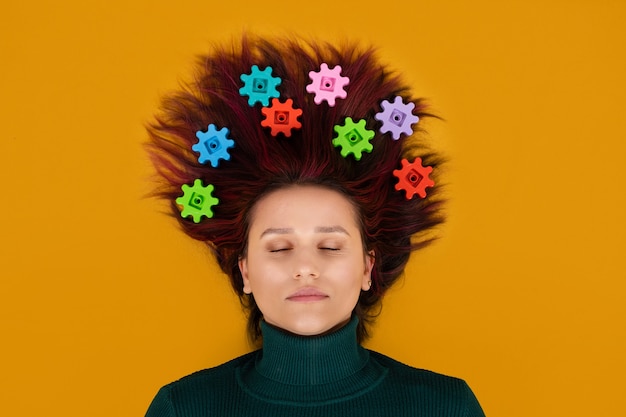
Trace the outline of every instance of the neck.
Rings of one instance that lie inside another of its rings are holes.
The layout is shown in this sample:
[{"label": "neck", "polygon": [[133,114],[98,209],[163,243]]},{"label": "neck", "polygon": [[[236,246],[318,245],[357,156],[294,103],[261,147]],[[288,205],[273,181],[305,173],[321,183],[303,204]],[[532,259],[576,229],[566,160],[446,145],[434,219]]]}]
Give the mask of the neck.
[{"label": "neck", "polygon": [[265,321],[261,323],[263,334],[263,346],[262,355],[256,365],[257,371],[268,378],[283,383],[300,385],[304,384],[311,385],[322,384],[345,378],[353,374],[363,367],[368,359],[368,353],[356,342],[356,328],[359,320],[355,317],[342,327],[326,334],[315,336],[298,336],[269,325]]},{"label": "neck", "polygon": [[246,363],[239,371],[238,378],[243,387],[251,394],[266,401],[297,405],[326,404],[370,391],[384,378],[386,370],[370,359],[370,353],[357,343],[356,330],[358,320],[355,316],[345,326],[329,334],[308,337],[294,335],[261,322],[264,341],[262,350],[257,352],[254,360]]}]

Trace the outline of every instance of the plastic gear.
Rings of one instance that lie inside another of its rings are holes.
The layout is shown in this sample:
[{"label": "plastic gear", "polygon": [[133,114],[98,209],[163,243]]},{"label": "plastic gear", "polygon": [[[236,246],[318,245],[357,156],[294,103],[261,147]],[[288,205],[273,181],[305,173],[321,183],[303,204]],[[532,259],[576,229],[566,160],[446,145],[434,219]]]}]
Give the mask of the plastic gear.
[{"label": "plastic gear", "polygon": [[416,105],[412,102],[405,104],[401,96],[396,96],[393,103],[386,100],[383,100],[381,104],[383,111],[376,114],[375,118],[383,123],[383,124],[379,131],[383,134],[391,131],[394,140],[400,139],[401,133],[403,133],[409,136],[414,132],[411,125],[419,121],[419,117],[414,115],[412,112]]},{"label": "plastic gear", "polygon": [[229,129],[225,127],[219,130],[218,130],[214,124],[209,124],[207,132],[197,131],[196,136],[199,141],[198,143],[193,145],[192,149],[200,154],[198,161],[204,165],[208,160],[214,168],[218,166],[220,159],[230,160],[230,156],[228,149],[233,147],[235,142],[227,137],[229,133]]},{"label": "plastic gear", "polygon": [[335,124],[334,129],[338,136],[331,141],[335,147],[341,146],[341,155],[345,158],[348,154],[352,153],[357,161],[361,159],[362,152],[372,152],[373,146],[369,141],[374,137],[375,133],[373,130],[365,129],[366,119],[361,119],[355,124],[351,117],[346,117],[344,126],[336,125]]},{"label": "plastic gear", "polygon": [[201,179],[195,179],[193,187],[183,183],[181,188],[184,194],[175,200],[177,204],[181,205],[183,209],[181,213],[181,217],[185,218],[191,215],[193,218],[194,223],[199,223],[203,215],[209,218],[213,217],[212,207],[219,203],[219,199],[212,196],[212,192],[214,191],[214,187],[211,183],[204,187]]},{"label": "plastic gear", "polygon": [[265,107],[261,110],[265,118],[261,123],[262,126],[271,128],[271,135],[276,137],[279,132],[284,134],[286,137],[290,137],[293,129],[299,129],[303,125],[296,119],[302,115],[302,110],[293,108],[293,99],[287,99],[285,103],[281,103],[278,98],[273,98],[271,107]]},{"label": "plastic gear", "polygon": [[264,106],[268,106],[270,98],[278,98],[280,95],[276,88],[283,81],[278,77],[272,77],[272,67],[270,66],[266,67],[262,72],[257,65],[252,65],[250,74],[243,74],[239,77],[244,83],[244,87],[240,88],[239,93],[243,96],[248,95],[248,104],[253,107],[256,102],[260,102]]},{"label": "plastic gear", "polygon": [[422,160],[418,157],[410,164],[406,158],[401,159],[402,167],[400,170],[394,170],[392,174],[398,178],[398,182],[395,186],[395,190],[406,190],[406,199],[411,200],[416,193],[422,198],[426,198],[426,187],[434,187],[434,181],[430,179],[429,175],[433,169],[429,166],[426,167],[422,166]]},{"label": "plastic gear", "polygon": [[315,93],[314,102],[319,105],[324,100],[326,100],[329,106],[333,107],[335,104],[335,99],[340,98],[345,99],[347,94],[343,87],[349,84],[349,77],[341,77],[341,66],[337,65],[331,71],[326,63],[322,63],[319,72],[311,71],[309,73],[309,78],[313,81],[306,86],[306,91],[310,93]]}]

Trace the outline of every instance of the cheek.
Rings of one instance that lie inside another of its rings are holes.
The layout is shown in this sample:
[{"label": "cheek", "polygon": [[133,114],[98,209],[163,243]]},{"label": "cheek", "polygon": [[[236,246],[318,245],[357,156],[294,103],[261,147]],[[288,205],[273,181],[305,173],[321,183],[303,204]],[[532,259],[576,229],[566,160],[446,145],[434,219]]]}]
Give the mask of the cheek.
[{"label": "cheek", "polygon": [[272,262],[264,261],[250,257],[248,260],[248,278],[250,287],[256,292],[271,291],[270,288],[274,287],[279,282],[282,275],[280,266]]},{"label": "cheek", "polygon": [[344,263],[338,267],[337,265],[336,274],[337,278],[341,280],[345,288],[353,288],[357,291],[360,291],[363,279],[363,275],[365,270],[365,265],[364,261],[360,258],[356,259],[353,259],[349,262]]}]

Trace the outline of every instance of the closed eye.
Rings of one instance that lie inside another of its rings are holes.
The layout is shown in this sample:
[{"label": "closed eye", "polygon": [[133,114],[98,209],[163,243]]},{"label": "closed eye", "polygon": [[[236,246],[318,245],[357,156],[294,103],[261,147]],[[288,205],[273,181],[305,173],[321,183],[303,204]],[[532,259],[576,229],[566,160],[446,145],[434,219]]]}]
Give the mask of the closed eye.
[{"label": "closed eye", "polygon": [[283,252],[291,250],[291,248],[279,248],[277,249],[272,249],[268,252],[275,253]]}]

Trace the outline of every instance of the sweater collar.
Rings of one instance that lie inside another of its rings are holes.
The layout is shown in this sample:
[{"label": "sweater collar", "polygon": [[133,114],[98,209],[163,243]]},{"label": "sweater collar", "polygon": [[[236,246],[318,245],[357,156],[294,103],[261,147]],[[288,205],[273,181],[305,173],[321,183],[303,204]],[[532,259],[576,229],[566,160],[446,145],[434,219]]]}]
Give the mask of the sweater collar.
[{"label": "sweater collar", "polygon": [[332,333],[320,336],[304,337],[285,332],[262,322],[263,348],[250,356],[250,360],[243,363],[236,371],[238,382],[244,391],[261,400],[284,405],[288,404],[302,406],[316,404],[331,404],[371,392],[385,377],[387,370],[371,358],[370,352],[359,345],[356,338],[357,318],[353,317],[349,323]]},{"label": "sweater collar", "polygon": [[289,385],[314,385],[323,384],[344,379],[356,373],[367,364],[369,353],[356,342],[356,330],[358,323],[358,319],[355,315],[346,325],[334,332],[320,336],[297,336],[262,322],[261,327],[263,334],[263,348],[257,360],[255,368],[258,373],[271,380]]}]

